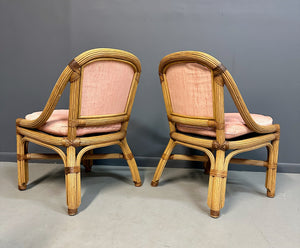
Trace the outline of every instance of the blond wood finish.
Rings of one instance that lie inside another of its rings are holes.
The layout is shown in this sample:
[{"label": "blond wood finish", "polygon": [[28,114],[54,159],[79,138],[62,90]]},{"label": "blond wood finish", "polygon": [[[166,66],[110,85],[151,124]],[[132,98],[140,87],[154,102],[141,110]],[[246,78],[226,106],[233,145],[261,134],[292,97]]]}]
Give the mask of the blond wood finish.
[{"label": "blond wood finish", "polygon": [[[93,159],[98,159],[125,158],[130,169],[135,186],[141,186],[141,181],[136,163],[126,140],[126,136],[127,128],[141,70],[141,66],[137,57],[130,53],[121,50],[111,49],[94,49],[85,52],[79,55],[65,68],[57,81],[47,102],[40,116],[34,120],[28,120],[20,118],[16,120],[17,142],[18,178],[18,185],[20,190],[25,190],[28,182],[28,159],[53,159],[62,158],[65,168],[66,197],[69,215],[75,215],[81,202],[80,162],[85,166],[86,171],[90,171],[93,163]],[[126,106],[124,113],[110,115],[96,116],[80,116],[80,111],[81,68],[88,63],[99,60],[113,60],[126,63],[132,66],[134,74]],[[38,128],[45,124],[53,112],[62,93],[70,81],[68,132],[67,137],[60,137],[40,132]],[[90,135],[86,137],[76,137],[76,131],[77,127],[99,126],[116,123],[121,123],[121,130],[117,132],[106,134],[100,134]],[[93,154],[93,149],[106,146],[117,145],[121,146],[122,154]],[[59,154],[28,153],[28,141],[53,150]],[[76,147],[82,147],[77,155]],[[61,147],[66,147],[66,153],[60,148]]]},{"label": "blond wood finish", "polygon": [[[205,53],[194,51],[182,51],[165,56],[161,61],[159,67],[159,72],[164,99],[170,128],[170,140],[164,152],[156,169],[151,185],[157,186],[162,173],[168,159],[172,159],[196,161],[200,161],[204,162],[205,172],[210,174],[207,202],[210,209],[210,215],[215,218],[219,216],[221,207],[223,208],[225,201],[226,184],[229,162],[248,165],[263,166],[267,168],[266,181],[267,195],[272,198],[275,193],[276,175],[278,155],[280,128],[279,124],[264,126],[258,125],[251,116],[233,78],[224,66],[215,58]],[[184,116],[173,113],[166,76],[166,70],[174,64],[181,63],[191,63],[189,62],[201,64],[211,70],[213,77],[213,82],[214,118],[209,118],[201,116],[196,117]],[[230,93],[238,110],[246,124],[258,136],[250,138],[241,137],[234,140],[226,140],[224,130],[224,86],[226,86]],[[204,127],[214,127],[216,131],[216,139],[202,137],[178,132],[176,129],[176,123]],[[238,159],[232,158],[237,154],[260,148],[265,146],[268,150],[268,161],[244,159]],[[178,144],[200,150],[204,152],[205,156],[190,156],[178,154],[171,154],[174,146]],[[232,150],[227,156],[225,152],[227,150]]]}]

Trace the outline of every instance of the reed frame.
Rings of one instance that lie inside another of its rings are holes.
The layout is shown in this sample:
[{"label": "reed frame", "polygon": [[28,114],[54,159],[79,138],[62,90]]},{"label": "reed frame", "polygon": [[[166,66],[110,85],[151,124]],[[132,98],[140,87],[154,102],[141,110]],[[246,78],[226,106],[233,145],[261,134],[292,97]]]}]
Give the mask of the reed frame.
[{"label": "reed frame", "polygon": [[[209,174],[209,182],[207,202],[210,209],[210,216],[216,218],[220,216],[220,210],[224,207],[225,199],[226,183],[229,163],[234,163],[259,166],[263,166],[267,168],[265,185],[268,197],[275,197],[275,192],[277,165],[280,134],[280,124],[274,124],[267,126],[262,126],[256,123],[251,116],[234,80],[229,72],[222,63],[210,55],[202,52],[194,51],[182,51],[170,54],[164,57],[161,61],[159,67],[159,73],[165,104],[170,130],[170,140],[158,164],[151,183],[152,186],[157,186],[167,161],[170,159],[177,160],[181,160],[200,161],[204,163],[205,172]],[[202,116],[184,116],[173,113],[166,75],[167,68],[175,63],[197,63],[211,70],[213,77],[213,98],[214,118],[209,118]],[[257,136],[252,138],[238,137],[233,140],[225,139],[224,106],[224,85],[226,86],[242,118],[246,124]],[[210,127],[215,128],[216,134],[215,139],[211,139],[186,133],[177,132],[176,123],[204,127]],[[268,157],[266,161],[262,160],[239,159],[233,158],[237,154],[261,148],[266,147],[268,151]],[[176,145],[181,145],[202,151],[206,154],[203,156],[175,154],[171,154]],[[224,152],[228,150],[232,150],[226,155]]]},{"label": "reed frame", "polygon": [[[87,172],[91,170],[94,159],[126,159],[131,172],[133,183],[138,187],[142,185],[138,169],[133,155],[128,145],[126,137],[128,123],[130,116],[141,71],[141,67],[139,59],[134,55],[128,52],[120,50],[107,48],[97,48],[82,53],[73,59],[63,71],[57,81],[41,114],[36,120],[27,120],[19,117],[16,122],[17,153],[18,175],[18,186],[19,190],[25,190],[29,179],[28,166],[28,160],[33,159],[57,159],[61,158],[64,164],[65,170],[66,195],[69,215],[75,215],[81,202],[81,191],[80,164],[83,164]],[[125,109],[123,113],[118,114],[91,116],[80,116],[81,96],[82,69],[86,65],[99,60],[120,61],[129,64],[134,69],[134,74],[129,92]],[[44,125],[55,109],[57,103],[62,93],[70,81],[69,107],[68,130],[67,136],[57,136],[41,132],[37,129]],[[88,136],[77,136],[76,131],[77,127],[101,126],[102,125],[121,123],[121,128],[118,132],[99,134],[91,134]],[[93,149],[113,145],[119,145],[123,153],[93,154]],[[28,145],[29,142],[51,149],[58,154],[36,153],[28,153]],[[81,150],[77,153],[76,148],[81,146]],[[66,147],[66,152],[62,151],[62,147]]]}]

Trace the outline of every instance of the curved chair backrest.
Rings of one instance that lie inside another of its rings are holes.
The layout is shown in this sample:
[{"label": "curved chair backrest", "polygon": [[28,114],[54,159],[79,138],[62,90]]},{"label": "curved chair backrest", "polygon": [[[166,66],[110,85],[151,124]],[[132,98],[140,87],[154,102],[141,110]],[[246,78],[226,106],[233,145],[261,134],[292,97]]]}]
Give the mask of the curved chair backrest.
[{"label": "curved chair backrest", "polygon": [[166,108],[168,116],[171,132],[176,130],[174,123],[178,123],[198,126],[213,127],[217,129],[217,136],[221,135],[224,124],[224,86],[225,84],[240,114],[247,126],[255,132],[259,133],[274,132],[279,128],[276,125],[262,126],[256,123],[251,116],[247,107],[238,89],[234,80],[228,70],[215,58],[205,53],[196,51],[182,51],[170,54],[164,57],[161,61],[159,67],[159,73],[163,91]]},{"label": "curved chair backrest", "polygon": [[202,52],[190,51],[183,51],[170,54],[164,57],[161,61],[159,67],[159,72],[163,90],[167,112],[169,119],[182,124],[192,124],[200,126],[210,126],[215,127],[217,122],[223,123],[223,116],[216,117],[218,112],[224,112],[223,107],[224,104],[222,96],[223,92],[217,91],[217,85],[216,77],[219,76],[223,68],[220,62],[211,56]]},{"label": "curved chair backrest", "polygon": [[[76,112],[76,116],[80,119],[94,119],[106,117],[114,117],[124,115],[129,118],[135,93],[141,70],[140,62],[132,53],[114,49],[94,49],[83,53],[78,56],[69,64],[78,83],[78,87],[74,87],[74,94],[76,94],[79,100],[79,102],[76,111],[74,108],[73,103],[70,102],[70,111],[72,108]],[[75,82],[71,75],[71,85]]]},{"label": "curved chair backrest", "polygon": [[183,62],[177,63],[169,64],[165,71],[166,79],[166,84],[168,88],[169,92],[172,109],[172,113],[178,115],[194,117],[212,118],[214,117],[213,104],[213,79],[212,70],[198,63],[194,62]]}]

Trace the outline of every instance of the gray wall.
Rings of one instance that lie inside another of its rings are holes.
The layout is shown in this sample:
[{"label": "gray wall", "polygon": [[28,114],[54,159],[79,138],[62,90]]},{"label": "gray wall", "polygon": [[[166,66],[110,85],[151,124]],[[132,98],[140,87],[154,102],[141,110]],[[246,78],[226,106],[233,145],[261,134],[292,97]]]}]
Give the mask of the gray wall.
[{"label": "gray wall", "polygon": [[[73,57],[86,50],[98,47],[110,47],[131,51],[140,58],[142,65],[142,73],[128,132],[128,140],[134,153],[139,159],[141,165],[155,165],[168,140],[168,126],[157,70],[160,59],[169,53],[181,50],[195,50],[207,52],[223,62],[235,79],[251,112],[272,115],[276,123],[280,123],[282,128],[279,162],[283,165],[291,163],[296,165],[300,163],[299,147],[300,99],[299,101],[300,85],[299,73],[300,67],[300,0],[294,0],[241,0],[213,1],[203,0],[139,0],[84,0],[54,0],[50,1],[32,0],[0,0],[0,35],[1,73],[0,96],[1,126],[0,161],[15,160],[15,119],[29,112],[42,109],[60,72]],[[236,111],[227,93],[226,105],[227,111]],[[58,107],[67,107],[69,95],[65,94]],[[251,153],[256,159],[264,158],[264,150]],[[39,149],[33,145],[32,150]]]}]

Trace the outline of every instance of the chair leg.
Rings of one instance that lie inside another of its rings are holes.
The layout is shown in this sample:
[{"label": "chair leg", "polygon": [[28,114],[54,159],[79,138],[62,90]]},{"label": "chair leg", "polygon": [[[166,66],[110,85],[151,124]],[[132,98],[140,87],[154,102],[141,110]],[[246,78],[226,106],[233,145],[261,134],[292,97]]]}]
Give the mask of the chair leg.
[{"label": "chair leg", "polygon": [[174,148],[176,144],[175,144],[174,140],[170,139],[168,144],[159,162],[157,167],[153,178],[151,184],[151,186],[155,187],[158,186],[160,178],[167,162],[170,156],[172,151]]},{"label": "chair leg", "polygon": [[126,138],[122,139],[124,140],[121,140],[120,146],[122,150],[124,157],[125,158],[130,169],[133,181],[136,187],[140,187],[142,184],[139,173],[137,165],[133,155],[128,145]]},{"label": "chair leg", "polygon": [[21,190],[26,190],[28,181],[29,179],[28,162],[29,161],[25,159],[25,156],[28,151],[28,142],[25,142],[22,140],[23,136],[19,134],[16,135],[17,145],[17,155],[18,175],[18,189]]},{"label": "chair leg", "polygon": [[[209,158],[208,161],[203,163],[204,169],[204,174],[209,175],[211,167],[211,163]],[[212,153],[214,153],[215,149],[212,149]],[[207,154],[206,156],[208,157]]]},{"label": "chair leg", "polygon": [[203,163],[204,170],[204,174],[209,175],[211,167],[211,165],[210,160],[207,161]]},{"label": "chair leg", "polygon": [[75,215],[79,206],[81,202],[81,186],[80,171],[80,167],[76,167],[76,151],[75,147],[71,146],[67,148],[67,163],[65,167],[65,173],[66,189],[68,212],[69,215]]},{"label": "chair leg", "polygon": [[[85,168],[85,172],[91,172],[91,169],[93,165],[93,160],[91,159],[87,160],[83,160],[82,163]],[[91,150],[86,153],[88,156],[88,154],[91,155],[93,154],[93,150]]]},{"label": "chair leg", "polygon": [[268,166],[266,176],[266,180],[267,196],[270,197],[274,197],[275,195],[276,181],[277,165],[278,159],[279,143],[279,139],[274,139],[276,140],[272,141],[272,147],[274,148],[269,150],[268,162]]},{"label": "chair leg", "polygon": [[227,178],[227,166],[225,169],[224,166],[225,152],[221,150],[217,150],[216,155],[216,161],[215,166],[213,165],[210,172],[209,186],[208,191],[208,196],[207,203],[210,209],[210,213],[211,217],[216,218],[218,218],[220,214],[220,209],[222,209],[224,205],[225,201],[226,182]]}]

